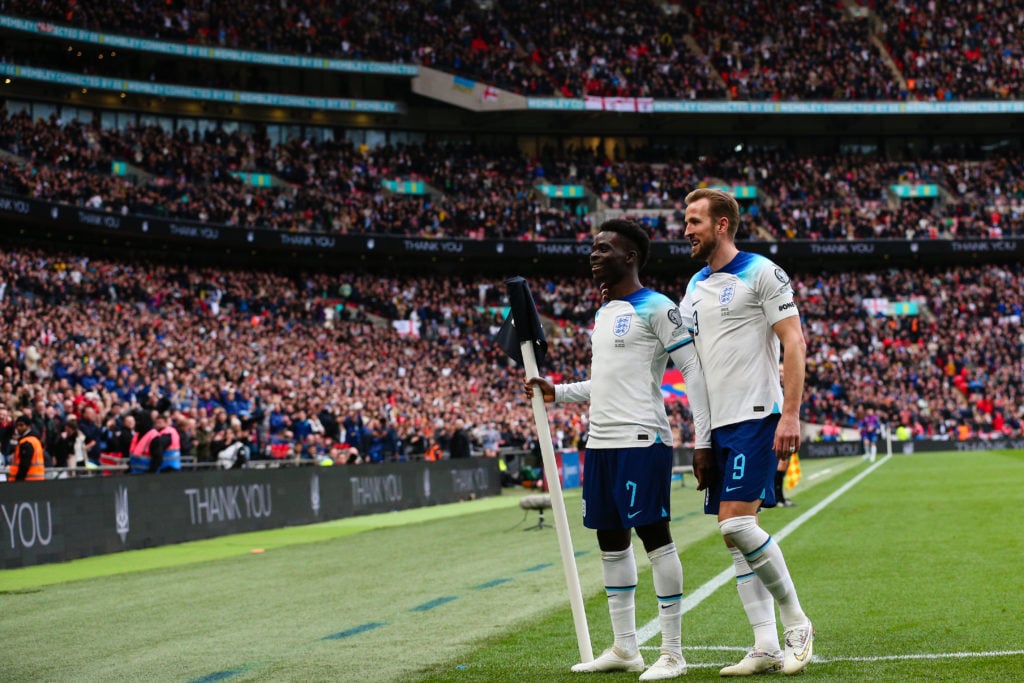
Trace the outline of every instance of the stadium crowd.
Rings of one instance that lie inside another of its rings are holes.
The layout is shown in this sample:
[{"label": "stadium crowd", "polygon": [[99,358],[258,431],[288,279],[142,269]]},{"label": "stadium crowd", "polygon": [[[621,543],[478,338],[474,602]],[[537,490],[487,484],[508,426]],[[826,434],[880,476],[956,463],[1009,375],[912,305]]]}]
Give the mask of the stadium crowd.
[{"label": "stadium crowd", "polygon": [[[119,260],[7,246],[0,253],[0,330],[7,341],[0,356],[0,450],[10,454],[12,421],[19,414],[29,415],[56,465],[100,461],[102,454],[124,454],[132,433],[146,430],[158,413],[168,414],[181,434],[183,455],[211,462],[231,444],[242,443],[250,457],[290,456],[341,463],[428,458],[469,440],[477,452],[533,447],[531,414],[522,394],[519,373],[491,340],[501,321],[502,283],[481,276],[447,279],[402,275],[298,273],[187,267],[148,260]],[[808,339],[808,372],[803,419],[811,424],[853,427],[868,407],[919,438],[1022,436],[1024,377],[1024,265],[793,274]],[[536,278],[531,286],[541,312],[553,322],[550,374],[557,380],[586,377],[589,366],[589,324],[600,297],[592,283],[554,276]],[[577,447],[587,432],[585,405],[565,404],[550,412],[557,446]],[[878,299],[918,302],[920,315],[881,316],[871,304]],[[667,403],[681,444],[692,439],[685,402]],[[650,277],[647,285],[677,296],[683,278]]]},{"label": "stadium crowd", "polygon": [[1017,99],[1024,86],[1024,45],[1018,28],[1024,24],[1024,9],[1015,3],[943,3],[902,0],[878,2],[871,0],[869,5],[882,21],[880,35],[912,91],[921,99],[945,101],[964,99]]},{"label": "stadium crowd", "polygon": [[[460,74],[524,95],[655,97],[669,99],[840,100],[905,100],[1016,99],[1021,91],[1020,9],[1006,3],[982,10],[969,3],[954,6],[914,0],[846,2],[808,1],[796,6],[767,2],[723,3],[701,0],[661,3],[651,0],[532,3],[521,0],[502,0],[483,6],[469,0],[423,3],[371,0],[360,5],[358,13],[347,6],[306,0],[284,3],[211,2],[207,0],[139,3],[128,13],[117,3],[59,3],[40,0],[3,0],[0,12],[89,29],[193,44],[359,60],[421,64]],[[91,61],[88,70],[122,78],[124,63]]]},{"label": "stadium crowd", "polygon": [[[799,155],[788,151],[748,149],[728,154],[681,159],[674,155],[636,152],[636,159],[610,160],[587,150],[550,151],[538,159],[514,149],[496,149],[441,141],[368,147],[344,141],[293,140],[275,145],[262,134],[216,129],[169,132],[155,125],[104,129],[75,120],[37,119],[0,109],[0,148],[13,156],[0,159],[0,188],[15,194],[125,214],[155,215],[228,226],[269,228],[288,231],[504,239],[585,239],[590,232],[589,207],[628,211],[648,226],[655,239],[679,239],[685,193],[700,185],[755,186],[758,197],[743,201],[746,218],[742,238],[756,240],[805,239],[915,239],[992,238],[1024,234],[1024,157],[1017,153],[986,159],[977,149],[898,161],[865,154]],[[582,184],[593,201],[546,199],[538,185]],[[899,199],[888,190],[892,184],[916,185],[935,184],[942,192],[930,199]],[[430,189],[427,195],[399,195],[385,188],[384,180],[420,180]],[[254,187],[233,176],[239,172],[265,173],[278,180],[273,187]],[[136,172],[121,177],[110,174],[113,160],[127,162]]]},{"label": "stadium crowd", "polygon": [[857,17],[842,3],[817,0],[801,3],[797,8],[789,4],[759,0],[737,3],[694,2],[691,8],[696,17],[693,37],[728,84],[731,100],[898,100],[907,97],[877,48],[871,43],[867,17]]}]

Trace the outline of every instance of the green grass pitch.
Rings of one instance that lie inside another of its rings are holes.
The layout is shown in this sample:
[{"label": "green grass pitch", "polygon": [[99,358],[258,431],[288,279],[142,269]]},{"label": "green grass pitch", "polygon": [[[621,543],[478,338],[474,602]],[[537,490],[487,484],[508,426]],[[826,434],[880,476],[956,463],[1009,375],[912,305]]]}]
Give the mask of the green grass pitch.
[{"label": "green grass pitch", "polygon": [[[537,519],[518,508],[519,490],[497,498],[236,536],[0,573],[0,628],[8,654],[0,668],[1,681],[580,681],[568,668],[579,659],[555,529],[527,530]],[[856,458],[803,462],[804,478],[792,495],[799,507],[763,511],[762,524],[781,541],[803,605],[816,625],[815,659],[803,677],[831,681],[1003,681],[1024,679],[1023,532],[1016,518],[1024,502],[1024,452],[1003,451],[899,455],[871,466]],[[739,659],[752,638],[731,579],[695,601],[684,617],[684,652],[690,665],[688,680],[718,680],[718,668]],[[690,487],[673,486],[673,531],[683,559],[687,595],[698,595],[731,565],[713,520],[700,513],[702,496]],[[595,537],[579,523],[579,491],[565,494],[594,653],[609,645],[611,637]],[[648,627],[656,617],[649,565],[637,541],[640,582],[637,592],[637,620],[648,664],[656,658],[659,636]],[[636,680],[636,674],[583,676],[610,682]]]}]

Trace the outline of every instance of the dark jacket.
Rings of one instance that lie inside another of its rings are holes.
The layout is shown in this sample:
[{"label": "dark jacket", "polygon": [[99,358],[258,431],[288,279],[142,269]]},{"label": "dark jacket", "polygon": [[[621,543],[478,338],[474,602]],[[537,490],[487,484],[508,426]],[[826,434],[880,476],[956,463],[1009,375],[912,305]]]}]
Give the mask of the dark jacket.
[{"label": "dark jacket", "polygon": [[469,435],[464,429],[456,429],[452,434],[450,445],[450,456],[452,459],[461,458],[467,458],[471,457],[471,447]]}]

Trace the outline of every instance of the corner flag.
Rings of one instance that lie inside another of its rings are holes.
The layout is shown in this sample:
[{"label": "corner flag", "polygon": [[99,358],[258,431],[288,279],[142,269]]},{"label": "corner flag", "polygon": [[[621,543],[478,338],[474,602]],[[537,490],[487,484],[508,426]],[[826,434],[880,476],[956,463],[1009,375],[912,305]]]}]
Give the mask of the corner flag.
[{"label": "corner flag", "polygon": [[510,307],[510,312],[495,338],[496,343],[514,360],[520,365],[525,364],[520,344],[529,341],[538,365],[545,363],[547,348],[547,342],[534,301],[524,278],[517,276],[505,281]]},{"label": "corner flag", "polygon": [[787,491],[795,487],[801,478],[801,470],[799,454],[794,452],[790,457],[790,461],[785,474],[784,481],[784,490]]},{"label": "corner flag", "polygon": [[[587,663],[594,660],[576,563],[546,409],[541,391],[537,386],[533,386],[531,401],[545,475],[551,499],[551,504],[570,601],[581,662]],[[538,357],[543,360],[546,355],[547,344],[534,301],[524,278],[516,276],[505,281],[511,310],[495,339],[496,343],[513,359],[524,367],[526,378],[539,377]]]}]

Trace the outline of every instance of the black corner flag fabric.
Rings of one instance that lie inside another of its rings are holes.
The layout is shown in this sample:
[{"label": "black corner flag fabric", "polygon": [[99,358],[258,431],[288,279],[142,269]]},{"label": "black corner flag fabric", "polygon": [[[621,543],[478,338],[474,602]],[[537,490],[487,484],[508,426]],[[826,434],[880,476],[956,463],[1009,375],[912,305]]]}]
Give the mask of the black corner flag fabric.
[{"label": "black corner flag fabric", "polygon": [[520,343],[529,340],[532,344],[538,366],[542,366],[546,359],[547,343],[542,325],[534,301],[524,278],[517,276],[505,281],[510,307],[510,312],[494,340],[505,352],[510,357],[520,365],[524,365]]}]

